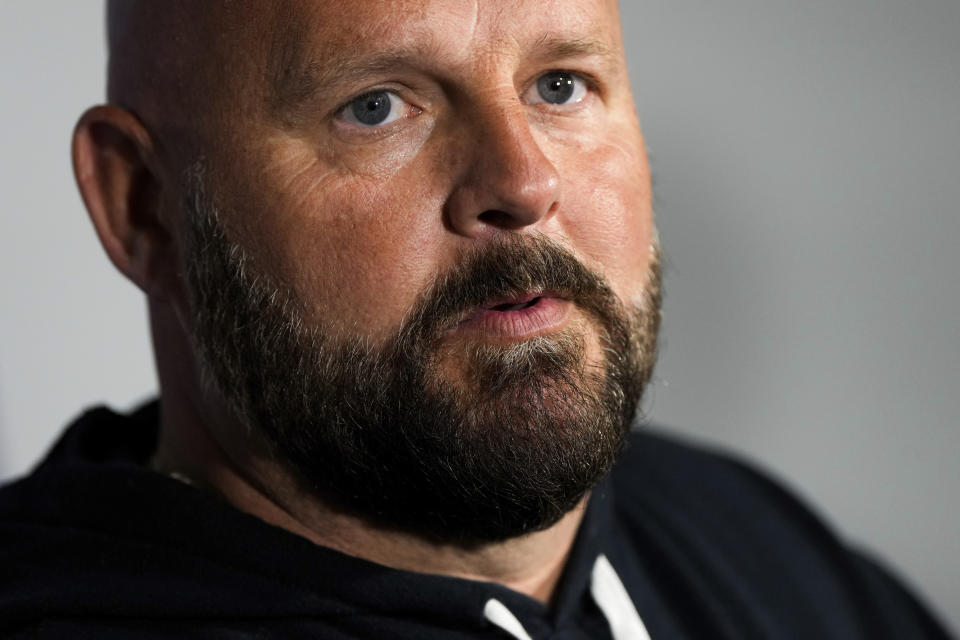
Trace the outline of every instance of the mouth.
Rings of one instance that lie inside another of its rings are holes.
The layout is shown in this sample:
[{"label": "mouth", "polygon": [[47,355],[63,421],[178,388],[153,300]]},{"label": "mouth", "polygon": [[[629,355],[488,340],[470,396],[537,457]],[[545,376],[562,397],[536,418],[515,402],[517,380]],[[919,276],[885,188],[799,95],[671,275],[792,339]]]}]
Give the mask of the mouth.
[{"label": "mouth", "polygon": [[452,333],[472,333],[483,337],[510,341],[524,339],[560,328],[565,322],[572,306],[570,301],[547,292],[530,292],[494,300],[467,313],[461,321],[452,329]]},{"label": "mouth", "polygon": [[537,304],[544,297],[540,295],[532,295],[511,299],[504,302],[494,304],[486,307],[486,310],[500,312],[520,311],[531,307]]}]

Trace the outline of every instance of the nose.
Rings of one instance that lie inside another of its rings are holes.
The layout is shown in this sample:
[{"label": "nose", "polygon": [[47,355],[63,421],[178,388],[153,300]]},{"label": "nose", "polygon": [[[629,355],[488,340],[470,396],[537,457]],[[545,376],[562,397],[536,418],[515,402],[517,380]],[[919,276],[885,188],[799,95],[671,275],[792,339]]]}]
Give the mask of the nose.
[{"label": "nose", "polygon": [[460,179],[450,194],[445,207],[446,221],[454,232],[467,237],[482,237],[498,230],[515,231],[534,225],[550,217],[559,206],[560,190],[560,178],[556,168],[544,153],[534,136],[522,104],[514,104],[501,107],[485,117],[474,120],[479,124],[472,131],[473,135]]}]

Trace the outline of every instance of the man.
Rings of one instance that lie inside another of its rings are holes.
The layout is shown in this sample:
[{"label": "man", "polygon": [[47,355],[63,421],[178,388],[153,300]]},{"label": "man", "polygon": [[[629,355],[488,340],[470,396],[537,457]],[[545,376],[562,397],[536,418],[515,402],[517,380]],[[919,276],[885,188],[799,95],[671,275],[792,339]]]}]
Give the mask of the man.
[{"label": "man", "polygon": [[109,5],[109,104],[90,109],[76,126],[73,153],[78,184],[98,235],[112,262],[147,295],[161,388],[160,401],[124,417],[99,408],[80,418],[32,476],[4,490],[0,499],[5,576],[0,594],[0,625],[17,633],[55,637],[585,638],[942,638],[947,636],[911,596],[871,563],[847,549],[790,496],[740,464],[628,429],[653,366],[659,313],[659,268],[647,160],[628,85],[615,1],[609,0],[204,3],[119,0]]}]

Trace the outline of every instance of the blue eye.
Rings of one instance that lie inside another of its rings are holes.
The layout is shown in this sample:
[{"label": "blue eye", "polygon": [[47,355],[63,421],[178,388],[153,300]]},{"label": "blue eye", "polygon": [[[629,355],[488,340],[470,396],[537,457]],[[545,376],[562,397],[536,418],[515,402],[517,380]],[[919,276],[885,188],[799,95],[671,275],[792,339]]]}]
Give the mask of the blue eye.
[{"label": "blue eye", "polygon": [[401,117],[401,105],[405,102],[393,92],[383,90],[369,92],[350,101],[341,113],[342,118],[351,124],[363,127],[376,127],[391,123]]},{"label": "blue eye", "polygon": [[580,77],[572,73],[564,71],[551,71],[538,78],[535,84],[528,93],[527,102],[533,104],[545,103],[555,105],[561,105],[577,103],[583,100],[587,93],[586,82]]}]

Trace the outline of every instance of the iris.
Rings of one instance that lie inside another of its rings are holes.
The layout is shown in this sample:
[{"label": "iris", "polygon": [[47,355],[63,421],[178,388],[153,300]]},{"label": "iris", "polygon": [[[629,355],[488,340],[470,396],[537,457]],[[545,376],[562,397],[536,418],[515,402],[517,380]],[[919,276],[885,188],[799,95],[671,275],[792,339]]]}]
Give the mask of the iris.
[{"label": "iris", "polygon": [[357,121],[365,125],[374,126],[384,123],[392,112],[392,101],[387,91],[375,91],[358,97],[350,103],[350,108]]},{"label": "iris", "polygon": [[572,74],[560,71],[556,71],[544,75],[538,79],[537,84],[538,93],[545,102],[553,104],[563,104],[569,101],[575,91],[575,79]]}]

